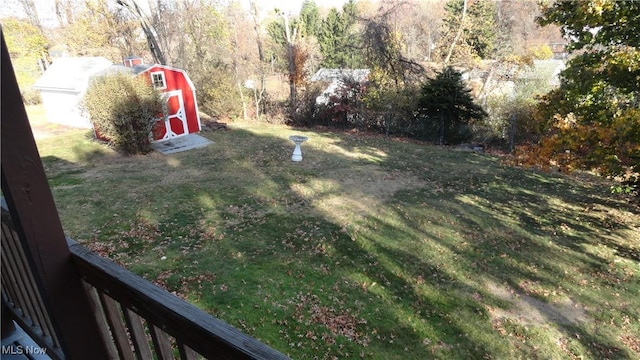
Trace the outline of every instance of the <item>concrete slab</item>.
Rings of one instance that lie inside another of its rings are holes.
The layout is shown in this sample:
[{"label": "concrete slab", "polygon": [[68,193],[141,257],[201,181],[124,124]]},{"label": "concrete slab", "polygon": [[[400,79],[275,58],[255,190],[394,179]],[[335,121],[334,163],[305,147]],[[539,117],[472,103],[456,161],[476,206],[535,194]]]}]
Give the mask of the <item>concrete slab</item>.
[{"label": "concrete slab", "polygon": [[160,141],[155,142],[151,145],[155,150],[160,152],[164,154],[170,154],[193,149],[198,148],[204,147],[214,142],[196,134],[187,134],[189,135],[181,136],[176,138]]}]

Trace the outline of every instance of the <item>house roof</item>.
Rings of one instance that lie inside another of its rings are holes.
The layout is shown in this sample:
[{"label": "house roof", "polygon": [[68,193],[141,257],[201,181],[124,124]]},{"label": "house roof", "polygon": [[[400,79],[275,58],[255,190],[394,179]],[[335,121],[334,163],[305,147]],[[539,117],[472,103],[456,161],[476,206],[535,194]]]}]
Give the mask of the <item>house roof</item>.
[{"label": "house roof", "polygon": [[86,88],[90,76],[106,69],[112,65],[111,61],[102,57],[61,57],[54,60],[53,62],[45,72],[36,82],[32,87],[39,90],[53,90],[73,92],[81,92]]},{"label": "house roof", "polygon": [[342,80],[346,78],[351,79],[355,81],[361,82],[365,80],[368,75],[370,71],[369,69],[335,69],[321,68],[311,77],[310,81],[327,81]]},{"label": "house roof", "polygon": [[486,61],[484,68],[473,68],[468,70],[463,73],[463,80],[474,80],[486,78],[489,71],[489,67],[494,66],[494,76],[525,80],[531,80],[535,79],[548,80],[557,86],[559,83],[559,74],[565,67],[565,61],[551,59],[549,60],[534,60],[532,65],[520,67],[512,64],[503,64],[499,63],[494,60]]}]

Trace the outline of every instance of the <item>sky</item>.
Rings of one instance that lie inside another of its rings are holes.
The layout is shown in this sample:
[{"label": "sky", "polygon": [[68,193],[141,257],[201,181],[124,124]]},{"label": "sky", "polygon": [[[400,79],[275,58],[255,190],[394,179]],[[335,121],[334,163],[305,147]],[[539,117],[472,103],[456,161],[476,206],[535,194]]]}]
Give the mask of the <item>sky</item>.
[{"label": "sky", "polygon": [[[297,15],[299,12],[304,0],[256,0],[259,8],[262,12],[262,16],[272,15],[275,8],[279,8],[282,11],[290,15]],[[57,22],[54,11],[54,6],[55,0],[34,0],[38,13],[43,25],[47,27],[55,27]],[[21,17],[25,17],[25,13],[19,0],[0,0],[0,17],[14,16]],[[328,8],[335,7],[340,8],[348,0],[315,0],[316,3],[319,8]],[[249,0],[239,0],[243,7],[249,9]],[[147,0],[137,0],[141,6],[147,2]]]},{"label": "sky", "polygon": [[[34,0],[39,16],[43,25],[48,26],[57,23],[54,10],[54,4],[55,0]],[[0,0],[0,17],[4,17],[13,16],[22,18],[26,16],[22,6],[18,0]]]}]

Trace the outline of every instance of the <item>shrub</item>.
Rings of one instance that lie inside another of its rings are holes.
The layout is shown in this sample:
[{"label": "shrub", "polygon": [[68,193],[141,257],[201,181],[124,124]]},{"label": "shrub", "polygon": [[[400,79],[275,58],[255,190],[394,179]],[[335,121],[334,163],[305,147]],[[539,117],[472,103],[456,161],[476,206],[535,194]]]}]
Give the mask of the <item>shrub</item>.
[{"label": "shrub", "polygon": [[[196,93],[198,94],[199,108],[204,112],[212,116],[220,118],[229,118],[240,117],[243,113],[242,104],[235,76],[231,68],[220,64],[215,64],[196,71],[190,72],[194,75],[192,79],[196,87]],[[246,103],[250,106],[253,100],[253,96],[248,89],[244,88],[240,90],[244,92]]]},{"label": "shrub", "polygon": [[344,78],[336,84],[332,92],[328,94],[322,94],[325,103],[318,104],[316,117],[325,120],[327,125],[347,129],[357,128],[362,130],[365,126],[362,111],[364,110],[363,97],[363,87],[361,83],[350,78]]},{"label": "shrub", "polygon": [[154,125],[161,116],[163,107],[159,93],[153,89],[149,83],[143,78],[124,73],[120,73],[112,75],[104,76],[93,80],[84,97],[82,107],[87,112],[96,132],[102,137],[106,138],[115,148],[127,154],[144,154],[151,151],[151,132]]},{"label": "shrub", "polygon": [[535,109],[535,98],[526,99],[521,97],[511,98],[504,96],[497,97],[489,97],[487,103],[488,112],[489,114],[483,122],[475,127],[476,140],[504,150],[512,151],[515,145],[536,141],[540,138],[541,134],[539,129],[540,125],[534,115]]},{"label": "shrub", "polygon": [[317,103],[317,97],[322,94],[322,85],[315,84],[308,87],[297,95],[296,108],[291,114],[287,122],[289,125],[298,126],[304,126],[309,127],[319,125],[323,126],[328,125],[325,117],[324,116],[324,109],[325,107]]},{"label": "shrub", "polygon": [[287,110],[285,103],[289,103],[285,100],[279,100],[275,98],[269,93],[265,92],[261,103],[262,113],[265,116],[261,116],[261,120],[262,119],[268,123],[275,124],[286,124],[291,122],[290,117],[289,119],[290,114]]},{"label": "shrub", "polygon": [[541,44],[539,45],[533,46],[528,49],[528,51],[535,59],[544,60],[552,59],[553,57],[553,52],[550,46],[545,44]]},{"label": "shrub", "polygon": [[529,66],[519,70],[526,72],[526,76],[514,79],[514,88],[513,93],[489,94],[486,99],[486,108],[489,115],[482,124],[476,126],[476,132],[477,140],[512,152],[515,146],[527,143],[537,142],[542,135],[543,124],[540,119],[535,116],[537,103],[541,95],[548,92],[554,88],[553,81],[555,67],[541,67],[537,68]]},{"label": "shrub", "polygon": [[309,86],[303,91],[298,96],[295,110],[291,116],[289,124],[299,126],[324,126],[343,129],[363,129],[365,126],[363,113],[364,109],[364,104],[362,100],[364,87],[358,82],[349,78],[344,78],[337,84],[331,86],[332,90],[327,93],[323,92],[331,83],[326,82],[313,84]]},{"label": "shrub", "polygon": [[42,98],[41,100],[40,92],[37,90],[33,90],[29,89],[29,90],[22,91],[22,98],[25,105],[37,105],[42,103]]},{"label": "shrub", "polygon": [[363,122],[368,129],[374,129],[389,135],[404,135],[415,137],[416,126],[415,111],[417,107],[417,96],[418,90],[412,85],[406,83],[402,84],[396,83],[395,79],[383,70],[375,67],[369,74],[369,81],[362,96],[362,108]]}]

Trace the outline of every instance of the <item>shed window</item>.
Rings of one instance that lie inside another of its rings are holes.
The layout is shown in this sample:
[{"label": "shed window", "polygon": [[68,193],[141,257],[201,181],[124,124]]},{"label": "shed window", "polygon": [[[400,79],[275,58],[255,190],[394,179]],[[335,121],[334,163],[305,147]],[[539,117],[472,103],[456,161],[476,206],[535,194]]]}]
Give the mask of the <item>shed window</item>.
[{"label": "shed window", "polygon": [[154,88],[157,89],[161,90],[162,89],[166,89],[167,85],[166,87],[165,74],[162,72],[153,72],[152,74],[151,72],[151,77],[152,83]]}]

